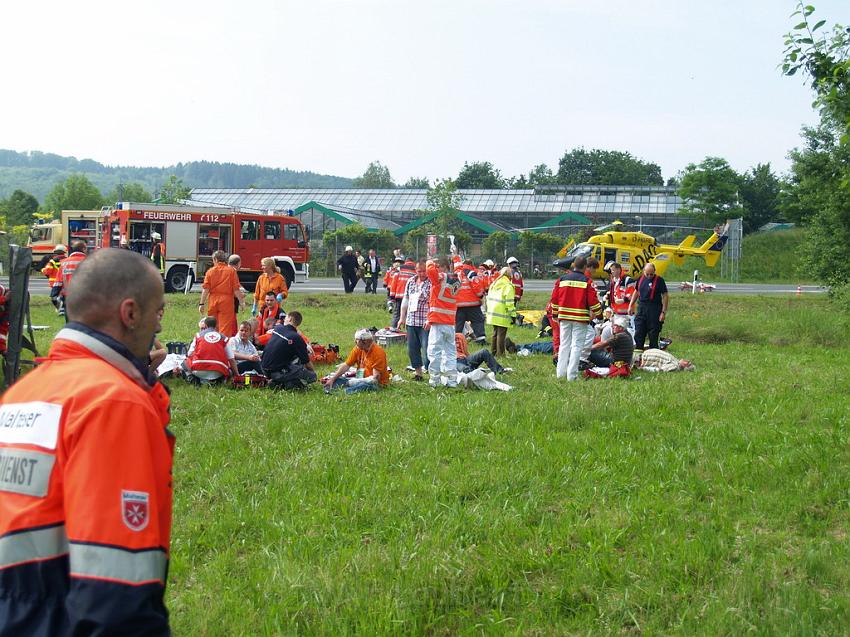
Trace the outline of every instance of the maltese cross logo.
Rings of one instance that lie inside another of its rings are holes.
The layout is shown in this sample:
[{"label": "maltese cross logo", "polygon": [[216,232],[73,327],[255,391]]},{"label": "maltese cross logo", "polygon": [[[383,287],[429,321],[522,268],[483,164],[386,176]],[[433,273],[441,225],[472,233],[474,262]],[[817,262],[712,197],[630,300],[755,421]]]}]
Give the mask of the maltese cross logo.
[{"label": "maltese cross logo", "polygon": [[133,531],[141,531],[148,525],[149,519],[149,496],[148,492],[126,491],[122,491],[122,515],[124,524]]}]

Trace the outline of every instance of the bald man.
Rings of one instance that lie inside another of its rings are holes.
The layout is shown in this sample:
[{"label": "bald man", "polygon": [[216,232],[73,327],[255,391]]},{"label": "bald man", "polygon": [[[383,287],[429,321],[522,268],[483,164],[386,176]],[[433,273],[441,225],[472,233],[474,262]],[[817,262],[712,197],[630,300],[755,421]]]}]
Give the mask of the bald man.
[{"label": "bald man", "polygon": [[163,598],[169,553],[172,504],[171,468],[174,439],[168,430],[169,402],[167,392],[149,373],[146,360],[164,312],[163,280],[153,263],[134,251],[102,248],[80,263],[66,292],[69,322],[56,336],[47,359],[9,389],[0,401],[0,635],[169,634],[168,617]]}]

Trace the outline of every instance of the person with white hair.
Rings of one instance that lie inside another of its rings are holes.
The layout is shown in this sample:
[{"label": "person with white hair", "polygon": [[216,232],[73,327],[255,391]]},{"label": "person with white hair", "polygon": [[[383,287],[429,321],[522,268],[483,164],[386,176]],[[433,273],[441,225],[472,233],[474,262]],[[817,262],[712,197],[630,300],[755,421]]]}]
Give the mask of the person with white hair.
[{"label": "person with white hair", "polygon": [[[593,344],[591,348],[591,362],[596,366],[607,366],[619,364],[630,366],[632,362],[634,349],[634,341],[631,335],[627,330],[628,326],[628,317],[617,315],[612,320],[612,334],[610,338],[601,340]],[[605,352],[610,349],[610,353]]]},{"label": "person with white hair", "polygon": [[343,255],[337,261],[337,269],[341,274],[344,286],[345,293],[349,294],[353,292],[358,279],[357,275],[359,267],[358,261],[353,252],[353,247],[347,244]]},{"label": "person with white hair", "polygon": [[[374,391],[389,384],[390,377],[385,350],[374,342],[374,335],[367,329],[358,329],[354,336],[355,346],[343,363],[339,365],[336,371],[322,381],[327,394],[333,389],[344,387],[347,394],[363,391]],[[342,378],[351,369],[356,369],[354,378]]]}]

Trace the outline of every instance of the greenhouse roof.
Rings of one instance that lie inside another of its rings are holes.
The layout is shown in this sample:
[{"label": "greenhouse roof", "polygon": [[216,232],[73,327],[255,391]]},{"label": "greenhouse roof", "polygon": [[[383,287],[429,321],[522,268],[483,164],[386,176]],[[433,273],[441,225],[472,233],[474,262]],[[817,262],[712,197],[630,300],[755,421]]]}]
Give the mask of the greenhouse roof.
[{"label": "greenhouse roof", "polygon": [[[463,212],[481,215],[532,214],[549,214],[556,216],[569,212],[581,214],[669,214],[677,212],[682,203],[673,187],[600,186],[575,186],[539,187],[533,190],[457,190],[460,197],[459,209]],[[378,213],[407,214],[428,208],[425,189],[222,189],[196,188],[191,191],[188,203],[234,207],[247,211],[287,210],[296,208],[310,201],[318,201],[327,206],[338,206],[362,212],[369,211]]]},{"label": "greenhouse roof", "polygon": [[299,206],[293,210],[297,216],[310,209],[318,210],[327,215],[347,225],[355,223],[360,223],[369,230],[384,229],[395,230],[399,228],[399,224],[389,220],[382,216],[348,208],[342,206],[325,204],[315,201],[310,201]]}]

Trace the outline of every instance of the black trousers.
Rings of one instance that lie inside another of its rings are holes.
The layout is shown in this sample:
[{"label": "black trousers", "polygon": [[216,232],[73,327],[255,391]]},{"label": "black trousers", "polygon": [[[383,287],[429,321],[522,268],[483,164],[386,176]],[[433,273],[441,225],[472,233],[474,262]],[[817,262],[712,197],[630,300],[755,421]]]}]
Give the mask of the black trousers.
[{"label": "black trousers", "polygon": [[376,294],[377,282],[377,275],[366,275],[364,278],[366,288],[364,293],[369,293]]},{"label": "black trousers", "polygon": [[356,285],[358,279],[355,272],[349,273],[343,272],[342,275],[343,284],[344,284],[345,293],[352,293]]},{"label": "black trousers", "polygon": [[661,304],[639,303],[637,313],[635,317],[635,329],[634,340],[636,349],[643,350],[647,335],[649,339],[649,348],[658,348],[659,338],[663,324],[660,320]]},{"label": "black trousers", "polygon": [[465,322],[469,321],[473,330],[476,339],[483,339],[485,336],[485,320],[480,305],[471,307],[461,307],[457,308],[455,330],[457,332],[462,332]]},{"label": "black trousers", "polygon": [[501,373],[504,368],[498,363],[492,353],[485,348],[471,354],[466,358],[458,358],[456,364],[458,372],[468,373],[483,364],[487,366],[490,370],[496,373]]}]

